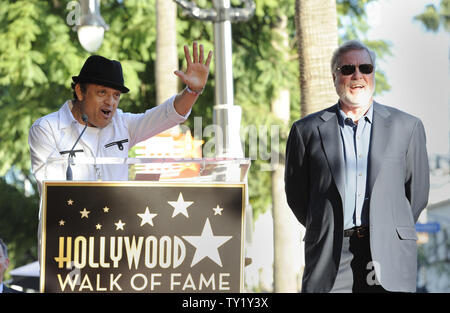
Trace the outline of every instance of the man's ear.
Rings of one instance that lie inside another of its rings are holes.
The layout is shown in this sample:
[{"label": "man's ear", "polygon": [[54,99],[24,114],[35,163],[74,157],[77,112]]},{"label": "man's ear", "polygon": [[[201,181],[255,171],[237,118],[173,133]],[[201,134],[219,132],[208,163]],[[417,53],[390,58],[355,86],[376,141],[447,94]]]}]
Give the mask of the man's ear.
[{"label": "man's ear", "polygon": [[75,87],[75,92],[77,96],[77,100],[79,101],[83,101],[84,96],[83,91],[82,91],[79,83],[77,83]]}]

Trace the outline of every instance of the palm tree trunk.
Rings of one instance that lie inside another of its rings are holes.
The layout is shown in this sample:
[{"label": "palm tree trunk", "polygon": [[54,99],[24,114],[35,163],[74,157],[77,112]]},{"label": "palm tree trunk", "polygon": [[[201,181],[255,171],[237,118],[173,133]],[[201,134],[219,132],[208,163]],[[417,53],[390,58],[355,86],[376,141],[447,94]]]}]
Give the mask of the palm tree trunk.
[{"label": "palm tree trunk", "polygon": [[156,103],[160,104],[173,95],[178,92],[178,79],[172,72],[178,69],[178,61],[176,35],[176,22],[177,10],[175,2],[166,0],[156,0],[156,17],[157,23],[156,27],[157,31],[156,46],[155,79],[156,77]]},{"label": "palm tree trunk", "polygon": [[[156,92],[156,103],[159,105],[178,92],[179,86],[178,78],[172,73],[178,69],[177,43],[176,28],[177,9],[175,1],[163,0],[156,0],[156,27],[157,31],[156,42],[156,55],[155,70]],[[175,135],[180,133],[181,129],[179,125],[177,125],[163,132]]]},{"label": "palm tree trunk", "polygon": [[[272,195],[274,242],[274,292],[298,292],[297,280],[300,269],[297,260],[301,252],[298,245],[300,234],[297,222],[287,203],[284,187],[284,159],[283,152],[280,151],[279,163],[272,173]],[[289,124],[290,112],[290,93],[288,88],[282,88],[279,92],[277,98],[271,103],[271,112],[285,124]],[[287,16],[280,16],[280,22],[274,30],[283,39],[281,43],[276,45],[280,51],[280,56],[286,60],[289,58],[289,39],[287,29]]]},{"label": "palm tree trunk", "polygon": [[[331,67],[330,65],[333,52],[338,47],[338,36],[337,21],[336,0],[296,0],[295,4],[296,8],[296,16],[295,20],[297,37],[297,44],[299,59],[300,85],[301,99],[301,116],[303,117],[311,113],[316,112],[331,105],[337,101],[337,97],[332,78]],[[304,234],[305,230],[302,226],[300,231]],[[299,277],[304,272],[302,267]],[[304,257],[300,257],[303,263]],[[301,250],[304,254],[303,246]]]},{"label": "palm tree trunk", "polygon": [[301,104],[301,115],[305,116],[329,106],[337,101],[337,97],[333,83],[331,74],[330,63],[333,51],[338,47],[336,0],[296,0],[296,27],[298,39],[298,48],[300,72]]},{"label": "palm tree trunk", "polygon": [[303,252],[300,248],[301,233],[299,225],[291,210],[287,204],[284,189],[284,172],[285,168],[284,164],[280,164],[276,170],[272,174],[273,221],[274,225],[274,292],[280,293],[293,292],[297,292],[300,288],[298,283],[302,265],[300,264],[301,256]]}]

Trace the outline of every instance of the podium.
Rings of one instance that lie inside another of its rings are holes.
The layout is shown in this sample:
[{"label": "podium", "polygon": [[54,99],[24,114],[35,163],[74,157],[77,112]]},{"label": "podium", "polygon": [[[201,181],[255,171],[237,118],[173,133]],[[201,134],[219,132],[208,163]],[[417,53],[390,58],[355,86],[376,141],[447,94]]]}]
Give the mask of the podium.
[{"label": "podium", "polygon": [[[40,292],[101,293],[190,293],[221,292],[234,293],[243,291],[245,224],[246,207],[248,203],[247,174],[251,160],[230,158],[178,159],[122,158],[77,158],[75,166],[115,166],[128,167],[128,180],[103,181],[96,180],[65,181],[48,179],[43,181],[41,206],[40,283]],[[46,163],[53,168],[67,164],[67,158],[53,158]]]}]

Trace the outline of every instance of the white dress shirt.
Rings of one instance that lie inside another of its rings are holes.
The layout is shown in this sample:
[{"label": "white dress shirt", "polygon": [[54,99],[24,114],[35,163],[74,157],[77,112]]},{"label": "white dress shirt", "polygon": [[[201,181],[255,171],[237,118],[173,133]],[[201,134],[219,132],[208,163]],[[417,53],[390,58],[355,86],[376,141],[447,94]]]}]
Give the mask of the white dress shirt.
[{"label": "white dress shirt", "polygon": [[[82,152],[77,152],[74,159],[75,165],[71,166],[73,174],[73,180],[128,180],[128,164],[108,165],[76,164],[77,157],[112,157],[127,158],[130,147],[176,125],[185,121],[191,112],[182,117],[175,110],[173,103],[175,95],[163,103],[140,114],[125,113],[121,110],[117,109],[110,124],[103,128],[88,127],[76,146],[74,150],[82,150]],[[38,119],[31,127],[29,133],[29,143],[31,156],[32,170],[38,184],[40,195],[42,191],[42,180],[66,180],[67,162],[55,164],[46,164],[49,157],[68,157],[69,152],[85,126],[76,121],[71,112],[72,104],[69,100],[57,111]]]}]

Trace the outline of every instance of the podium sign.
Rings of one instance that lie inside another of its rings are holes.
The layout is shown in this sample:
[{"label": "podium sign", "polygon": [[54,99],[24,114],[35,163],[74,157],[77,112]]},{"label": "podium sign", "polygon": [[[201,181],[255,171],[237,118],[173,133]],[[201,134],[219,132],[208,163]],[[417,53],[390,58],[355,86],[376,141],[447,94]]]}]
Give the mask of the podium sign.
[{"label": "podium sign", "polygon": [[245,190],[245,183],[181,183],[139,182],[45,182],[43,187],[41,265],[41,292],[106,292],[110,293],[123,292],[241,292],[243,288],[243,261]]}]

